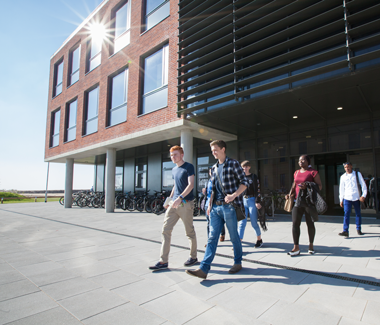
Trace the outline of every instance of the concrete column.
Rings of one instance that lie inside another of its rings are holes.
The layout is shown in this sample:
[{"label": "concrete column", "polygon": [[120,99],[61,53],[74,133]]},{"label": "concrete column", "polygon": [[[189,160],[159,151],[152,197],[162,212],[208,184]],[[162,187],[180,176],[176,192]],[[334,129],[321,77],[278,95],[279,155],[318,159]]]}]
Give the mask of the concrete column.
[{"label": "concrete column", "polygon": [[72,202],[73,182],[73,175],[74,159],[72,158],[67,158],[66,161],[66,168],[65,183],[64,202],[64,207],[67,208],[71,208],[72,206]]},{"label": "concrete column", "polygon": [[110,213],[114,212],[115,206],[115,180],[116,158],[116,149],[111,148],[113,149],[107,149],[106,161],[105,190],[105,207],[106,213]]},{"label": "concrete column", "polygon": [[192,131],[188,129],[183,129],[185,130],[181,130],[181,147],[183,148],[184,152],[184,161],[191,163],[193,162],[193,138]]}]

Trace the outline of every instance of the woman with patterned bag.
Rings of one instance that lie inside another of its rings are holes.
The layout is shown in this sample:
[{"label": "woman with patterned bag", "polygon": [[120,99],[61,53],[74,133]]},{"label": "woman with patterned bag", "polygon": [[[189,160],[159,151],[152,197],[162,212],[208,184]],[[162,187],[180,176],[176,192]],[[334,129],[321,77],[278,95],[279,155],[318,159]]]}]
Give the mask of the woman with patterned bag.
[{"label": "woman with patterned bag", "polygon": [[[298,198],[301,190],[305,190],[300,193],[306,193],[307,185],[313,184],[319,192],[322,188],[321,180],[317,170],[311,168],[310,161],[310,157],[306,155],[301,155],[298,162],[300,169],[294,173],[294,182],[290,194],[290,198],[298,199],[292,210],[292,228],[294,247],[287,255],[293,256],[300,255],[299,241],[300,233],[300,226],[303,215],[305,215],[308,230],[309,240],[309,248],[308,253],[313,254],[315,253],[313,245],[316,231],[313,219],[310,213],[306,199],[303,195]],[[288,199],[289,195],[285,198]]]}]

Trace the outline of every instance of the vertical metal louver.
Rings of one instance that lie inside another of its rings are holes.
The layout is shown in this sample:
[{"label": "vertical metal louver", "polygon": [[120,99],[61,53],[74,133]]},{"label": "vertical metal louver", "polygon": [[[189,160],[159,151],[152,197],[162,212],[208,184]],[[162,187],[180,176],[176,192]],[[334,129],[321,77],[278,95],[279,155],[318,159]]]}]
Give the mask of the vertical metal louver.
[{"label": "vertical metal louver", "polygon": [[380,4],[378,0],[257,0],[253,1],[237,0],[204,1],[200,0],[184,0],[179,2],[178,114],[192,113],[199,114],[271,93],[285,91],[334,76],[344,75],[371,65],[380,65]]}]

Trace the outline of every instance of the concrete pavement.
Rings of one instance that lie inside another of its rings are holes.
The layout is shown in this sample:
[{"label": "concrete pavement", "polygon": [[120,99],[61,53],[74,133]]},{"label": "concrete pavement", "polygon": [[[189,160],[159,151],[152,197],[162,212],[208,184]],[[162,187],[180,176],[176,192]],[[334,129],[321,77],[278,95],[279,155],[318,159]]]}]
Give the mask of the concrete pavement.
[{"label": "concrete pavement", "polygon": [[[56,202],[46,203],[29,203],[0,206],[0,324],[168,324],[309,324],[338,325],[380,324],[380,221],[373,218],[363,218],[363,236],[357,236],[353,218],[349,238],[337,236],[342,230],[342,217],[321,216],[316,226],[315,255],[307,255],[308,241],[305,221],[301,227],[301,256],[290,257],[286,254],[292,247],[291,222],[288,215],[278,216],[268,224],[268,232],[263,233],[264,247],[254,250],[255,234],[248,222],[243,243],[244,259],[242,272],[232,275],[226,273],[233,263],[232,245],[228,239],[219,245],[208,279],[203,281],[186,274],[183,264],[189,255],[188,244],[183,225],[179,222],[173,232],[169,269],[153,273],[147,269],[159,260],[163,215],[117,211],[113,214],[106,214],[103,209],[77,208],[65,209]],[[195,221],[199,250],[203,250],[206,242],[206,219],[198,216]],[[204,253],[200,252],[197,259],[202,259]]]}]

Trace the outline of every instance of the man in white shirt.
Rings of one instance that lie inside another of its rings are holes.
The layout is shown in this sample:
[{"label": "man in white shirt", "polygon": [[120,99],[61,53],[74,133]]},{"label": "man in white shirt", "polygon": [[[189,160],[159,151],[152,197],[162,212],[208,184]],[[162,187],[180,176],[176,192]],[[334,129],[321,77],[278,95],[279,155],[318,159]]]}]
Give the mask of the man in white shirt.
[{"label": "man in white shirt", "polygon": [[[352,165],[349,161],[343,164],[346,173],[341,176],[340,181],[339,194],[340,202],[340,206],[344,208],[344,215],[343,232],[338,235],[348,237],[349,235],[349,228],[350,216],[353,204],[356,216],[356,227],[358,235],[364,235],[361,231],[361,215],[360,202],[364,202],[367,194],[367,187],[363,178],[360,172],[353,171]],[[358,177],[361,188],[362,195],[360,197],[357,181],[357,175]]]}]

